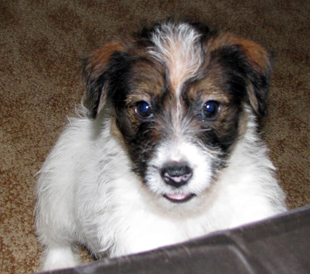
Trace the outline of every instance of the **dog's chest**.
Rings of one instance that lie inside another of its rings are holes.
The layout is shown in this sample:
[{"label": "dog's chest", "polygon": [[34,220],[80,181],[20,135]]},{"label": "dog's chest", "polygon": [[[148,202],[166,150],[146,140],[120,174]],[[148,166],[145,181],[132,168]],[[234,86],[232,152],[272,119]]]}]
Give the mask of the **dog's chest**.
[{"label": "dog's chest", "polygon": [[218,218],[219,214],[212,210],[197,215],[185,214],[181,216],[174,216],[162,210],[159,210],[151,204],[141,186],[135,188],[132,184],[128,176],[125,184],[129,186],[127,190],[123,182],[114,182],[114,186],[118,184],[123,184],[123,188],[117,187],[111,192],[114,194],[109,196],[110,201],[103,205],[100,218],[100,222],[97,222],[97,231],[87,241],[92,242],[97,246],[93,252],[97,253],[103,250],[109,250],[110,256],[114,257],[128,254],[137,253],[153,249],[186,241],[193,238],[205,235],[216,230],[227,227],[227,220],[224,218]]},{"label": "dog's chest", "polygon": [[204,235],[215,230],[211,222],[207,222],[204,218],[197,218],[194,220],[179,219],[162,217],[151,213],[141,207],[139,208],[131,208],[131,212],[125,211],[115,224],[114,228],[105,227],[102,231],[109,229],[113,229],[115,231],[113,243],[110,249],[110,257],[142,252],[160,247],[174,244],[186,241],[190,239]]}]

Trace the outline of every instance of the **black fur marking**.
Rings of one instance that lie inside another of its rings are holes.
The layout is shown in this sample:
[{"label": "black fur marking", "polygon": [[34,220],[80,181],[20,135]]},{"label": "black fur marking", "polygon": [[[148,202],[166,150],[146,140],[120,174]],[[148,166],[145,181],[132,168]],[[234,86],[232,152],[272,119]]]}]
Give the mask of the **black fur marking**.
[{"label": "black fur marking", "polygon": [[240,48],[235,46],[226,46],[212,52],[211,54],[211,58],[216,58],[221,65],[226,79],[226,83],[225,90],[231,95],[231,99],[233,99],[234,103],[240,104],[246,98],[247,94],[246,76],[247,72],[246,70],[247,65],[242,55],[242,52]]},{"label": "black fur marking", "polygon": [[132,65],[132,61],[129,55],[125,52],[115,52],[113,55],[108,67],[107,72],[108,83],[107,98],[109,100],[113,103],[115,107],[124,107],[125,103],[125,98],[129,91],[126,81],[128,79]]}]

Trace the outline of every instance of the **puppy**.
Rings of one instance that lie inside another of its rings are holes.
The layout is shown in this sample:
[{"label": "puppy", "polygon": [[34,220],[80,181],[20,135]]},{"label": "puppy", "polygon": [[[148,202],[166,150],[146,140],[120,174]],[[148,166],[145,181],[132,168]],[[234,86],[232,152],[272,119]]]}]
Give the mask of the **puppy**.
[{"label": "puppy", "polygon": [[141,252],[185,241],[218,230],[231,228],[268,217],[286,210],[283,193],[274,176],[274,168],[267,155],[267,150],[258,133],[258,120],[265,114],[271,68],[266,50],[256,43],[229,34],[209,30],[207,26],[197,23],[169,21],[156,25],[122,41],[111,42],[96,51],[85,61],[84,71],[87,87],[85,98],[77,118],[71,119],[45,163],[40,173],[37,186],[36,225],[39,240],[44,247],[43,270],[75,266],[79,261],[72,249],[78,243],[84,245],[98,258],[107,254],[112,257]]}]

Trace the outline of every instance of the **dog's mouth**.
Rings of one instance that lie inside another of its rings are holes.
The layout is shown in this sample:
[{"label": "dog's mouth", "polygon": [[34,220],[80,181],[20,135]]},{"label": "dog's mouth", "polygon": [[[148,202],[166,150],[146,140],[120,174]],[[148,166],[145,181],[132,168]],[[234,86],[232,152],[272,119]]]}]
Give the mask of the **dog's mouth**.
[{"label": "dog's mouth", "polygon": [[188,194],[178,193],[174,193],[176,194],[164,194],[163,197],[170,201],[174,203],[183,203],[187,202],[192,199],[192,198],[196,196],[196,195],[192,193]]}]

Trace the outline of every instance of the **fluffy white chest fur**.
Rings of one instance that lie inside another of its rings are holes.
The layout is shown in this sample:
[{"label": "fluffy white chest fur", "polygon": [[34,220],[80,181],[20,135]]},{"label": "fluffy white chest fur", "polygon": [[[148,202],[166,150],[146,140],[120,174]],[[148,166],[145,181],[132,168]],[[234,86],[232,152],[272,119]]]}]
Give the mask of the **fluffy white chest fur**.
[{"label": "fluffy white chest fur", "polygon": [[[189,208],[184,209],[182,205],[172,205],[170,209],[163,208],[157,203],[168,203],[163,198],[157,199],[140,181],[131,171],[128,158],[120,146],[109,134],[108,130],[103,131],[96,141],[93,137],[93,121],[86,118],[73,120],[61,137],[41,171],[43,176],[39,179],[45,181],[40,186],[39,192],[46,194],[41,199],[41,210],[46,210],[45,216],[46,222],[39,227],[43,243],[56,242],[50,244],[51,248],[45,262],[45,269],[75,266],[78,262],[72,255],[64,256],[68,251],[68,247],[64,246],[65,242],[72,243],[79,242],[87,245],[93,253],[99,255],[108,249],[111,256],[117,256],[145,251],[168,245],[185,241],[217,230],[230,228],[268,217],[285,210],[283,201],[284,197],[272,174],[273,166],[266,156],[266,148],[249,133],[245,137],[238,145],[230,159],[231,164],[221,172],[219,180],[203,196],[199,202],[195,203]],[[53,250],[53,244],[59,253],[55,262]]]},{"label": "fluffy white chest fur", "polygon": [[[246,86],[255,78],[255,74],[264,74],[267,66],[263,49],[253,43],[230,36],[209,36],[196,45],[198,38],[203,36],[197,26],[186,23],[178,25],[167,23],[166,29],[151,29],[150,45],[134,45],[138,52],[126,45],[115,44],[105,47],[91,58],[86,68],[89,81],[88,109],[82,107],[79,117],[72,119],[44,164],[38,182],[37,195],[36,221],[39,240],[45,248],[43,259],[43,270],[68,267],[78,264],[78,259],[71,249],[77,243],[86,245],[92,253],[99,257],[103,254],[114,256],[136,253],[182,242],[217,230],[235,227],[285,211],[284,196],[274,177],[274,168],[267,156],[267,150],[257,134],[256,113],[262,108],[261,95],[251,94],[255,88]],[[230,68],[222,58],[236,58],[237,67]],[[233,47],[226,52],[227,46],[238,44],[236,52],[244,57],[237,58]],[[240,70],[239,75],[233,76],[227,69]],[[207,42],[211,57],[206,57],[204,51]],[[179,53],[183,46],[188,53],[190,57]],[[236,94],[236,84],[239,89],[244,91],[244,95]],[[173,43],[178,44],[177,50],[170,50]],[[228,77],[237,77],[237,84]],[[129,58],[118,63],[118,58]],[[162,42],[169,36],[170,42]],[[118,75],[115,85],[114,74]],[[239,52],[239,46],[246,49]],[[190,63],[190,69],[183,63]],[[89,120],[87,113],[94,118]],[[243,70],[245,74],[238,78]],[[192,61],[195,56],[199,61]]]}]

